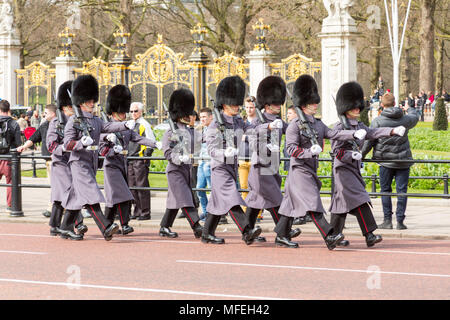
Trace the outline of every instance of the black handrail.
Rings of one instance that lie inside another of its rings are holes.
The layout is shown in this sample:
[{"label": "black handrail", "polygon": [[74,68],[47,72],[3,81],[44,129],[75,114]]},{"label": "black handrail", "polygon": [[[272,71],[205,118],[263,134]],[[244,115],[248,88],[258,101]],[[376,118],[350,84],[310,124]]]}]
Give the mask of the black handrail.
[{"label": "black handrail", "polygon": [[[7,155],[0,155],[0,160],[7,160],[11,161],[12,179],[11,184],[0,184],[0,187],[12,187],[12,205],[10,215],[17,217],[23,217],[21,188],[51,188],[50,184],[21,184],[21,159],[32,159],[33,178],[35,177],[36,167],[36,159],[52,160],[50,156],[34,155],[21,155],[15,150],[11,150],[11,154]],[[372,184],[371,191],[367,193],[372,197],[383,196],[394,196],[436,198],[450,199],[449,188],[449,175],[445,174],[442,176],[410,176],[409,179],[435,179],[444,181],[444,194],[406,193],[396,193],[376,192],[376,182],[380,178],[375,174],[371,176],[363,176],[363,178],[371,180]],[[443,164],[450,164],[450,160],[433,160],[427,159],[405,160],[380,160],[366,159],[362,162],[374,162],[379,163],[383,162],[400,163],[420,163]],[[168,187],[129,187],[133,190],[167,191]],[[127,160],[142,160],[160,161],[167,160],[163,157],[133,157],[129,156]],[[211,188],[193,188],[193,191],[211,191]],[[193,160],[210,160],[210,157],[194,157]],[[333,158],[320,158],[319,161],[326,162],[332,162]],[[333,170],[331,176],[319,176],[319,179],[333,179]],[[150,171],[149,174],[167,174],[163,171]],[[333,191],[321,191],[320,194],[327,195],[331,195]],[[280,161],[290,161],[290,158],[281,158]],[[248,160],[251,158],[239,157],[239,160]],[[248,192],[248,189],[239,189],[240,192]],[[283,179],[288,175],[281,175]],[[102,190],[105,186],[99,186]],[[99,159],[104,159],[104,157],[99,157]]]}]

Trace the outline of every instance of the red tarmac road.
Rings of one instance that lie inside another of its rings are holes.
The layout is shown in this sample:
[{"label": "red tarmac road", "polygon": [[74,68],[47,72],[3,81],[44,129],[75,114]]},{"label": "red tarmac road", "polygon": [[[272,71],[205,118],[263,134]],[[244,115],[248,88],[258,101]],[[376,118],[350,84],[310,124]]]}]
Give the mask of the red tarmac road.
[{"label": "red tarmac road", "polygon": [[93,299],[156,300],[184,300],[309,299],[448,299],[450,290],[450,242],[441,240],[411,239],[398,239],[388,238],[373,248],[366,248],[363,237],[350,236],[351,247],[328,251],[320,235],[299,235],[299,249],[276,248],[274,244],[274,234],[264,234],[269,242],[248,246],[243,243],[238,233],[217,233],[227,241],[224,245],[203,244],[186,230],[179,232],[179,238],[171,240],[159,237],[156,229],[138,228],[133,234],[126,236],[116,235],[110,243],[103,240],[96,226],[91,226],[83,241],[73,241],[49,236],[49,226],[37,224],[1,223],[0,228],[0,299],[77,300]]}]

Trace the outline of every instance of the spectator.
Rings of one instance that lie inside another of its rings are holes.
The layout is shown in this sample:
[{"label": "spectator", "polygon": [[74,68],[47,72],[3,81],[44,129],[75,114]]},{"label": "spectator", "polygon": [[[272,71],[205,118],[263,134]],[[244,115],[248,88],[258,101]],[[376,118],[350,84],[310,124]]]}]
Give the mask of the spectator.
[{"label": "spectator", "polygon": [[[245,160],[239,160],[239,165],[238,170],[240,189],[248,189],[248,177],[251,166],[250,158],[251,156],[250,152],[249,139],[248,135],[243,135],[241,144],[239,148],[239,157],[245,157]],[[250,96],[245,99],[244,104],[245,109],[246,113],[246,117],[244,120],[245,123],[250,124],[257,118],[255,105],[256,99],[254,96]],[[245,199],[248,194],[248,192],[242,192],[242,198]],[[246,212],[246,206],[242,209]]]},{"label": "spectator", "polygon": [[33,115],[30,120],[31,126],[37,129],[38,129],[39,125],[40,127],[41,121],[41,117],[39,115],[39,111],[37,110],[36,109],[33,113]]},{"label": "spectator", "polygon": [[[206,141],[204,139],[207,129],[213,119],[212,113],[211,109],[207,108],[202,108],[200,111],[200,125],[195,128],[201,133],[202,137],[202,142],[201,146],[200,157],[209,157],[207,149]],[[202,188],[211,187],[211,175],[210,160],[200,160],[198,165],[197,176],[197,181],[196,188]],[[202,214],[200,216],[200,220],[205,221],[207,214],[206,207],[208,203],[208,199],[205,191],[197,191],[197,193],[202,210]]]},{"label": "spectator", "polygon": [[[148,177],[150,162],[150,160],[128,160],[128,182],[130,187],[150,187]],[[151,220],[151,195],[150,190],[129,190],[132,192],[134,199],[134,212],[131,218],[141,220]],[[142,117],[143,113],[143,104],[139,102],[133,102],[130,107],[130,112],[131,116],[136,122],[135,131],[140,135],[153,140],[156,142],[155,136],[149,123]],[[128,156],[138,157],[151,156],[153,152],[153,149],[147,147],[130,141],[128,148]]]},{"label": "spectator", "polygon": [[[297,114],[293,106],[290,106],[287,111],[287,122],[290,123],[293,119],[297,118]],[[283,167],[285,171],[289,171],[290,161],[288,160],[289,161],[284,161],[284,167]],[[284,157],[289,159],[290,157],[291,156],[287,153],[286,144],[285,145],[283,149],[283,153]]]},{"label": "spectator", "polygon": [[382,77],[380,74],[377,86],[378,94],[379,92],[379,97],[383,96],[385,92],[385,85]]},{"label": "spectator", "polygon": [[423,121],[424,121],[424,110],[425,106],[426,96],[423,91],[420,91],[418,97],[416,107],[417,105],[417,110],[419,114],[420,120]]},{"label": "spectator", "polygon": [[[10,150],[18,147],[21,143],[20,128],[16,121],[11,118],[10,113],[10,105],[8,101],[4,99],[0,101],[0,154],[5,155],[10,154]],[[10,160],[4,160],[0,159],[0,179],[5,176],[7,184],[11,184],[11,167]],[[12,191],[11,187],[7,187],[7,210],[11,211],[12,203]]]},{"label": "spectator", "polygon": [[23,144],[25,141],[24,134],[24,130],[28,127],[28,123],[26,119],[25,120],[26,114],[24,113],[22,114],[20,114],[20,116],[17,122],[19,125],[21,133],[22,141]]},{"label": "spectator", "polygon": [[[373,147],[373,159],[382,160],[413,160],[408,137],[408,130],[413,128],[417,123],[419,118],[415,108],[411,107],[407,110],[408,114],[405,116],[400,108],[395,107],[395,99],[392,94],[388,93],[381,98],[381,104],[384,109],[380,116],[374,119],[371,124],[371,128],[404,126],[407,130],[403,136],[394,136],[366,141],[361,151],[363,158]],[[385,162],[380,162],[379,172],[380,180],[381,192],[392,193],[392,181],[395,176],[396,189],[397,193],[407,193],[408,183],[411,163]],[[392,229],[392,207],[391,196],[381,196],[384,215],[384,222],[378,227],[384,229]],[[396,214],[397,224],[396,229],[401,230],[407,228],[404,222],[407,203],[407,197],[402,196],[398,196]]]},{"label": "spectator", "polygon": [[444,96],[445,102],[450,102],[450,94],[445,91],[447,90],[444,90],[442,94],[443,98]]},{"label": "spectator", "polygon": [[410,92],[407,99],[408,105],[410,107],[415,108],[416,104],[415,105],[415,100],[412,94],[412,92]]},{"label": "spectator", "polygon": [[[23,145],[18,147],[17,150],[19,153],[25,151],[32,146],[37,143],[42,143],[41,155],[50,157],[51,155],[47,148],[46,138],[49,125],[50,121],[56,117],[56,112],[57,106],[50,104],[45,107],[44,114],[44,122],[39,126],[35,132]],[[46,160],[46,165],[47,177],[50,185],[52,180],[50,180],[51,174],[51,159]],[[54,203],[50,202],[47,209],[42,213],[45,217],[50,217],[52,209],[53,204]]]}]

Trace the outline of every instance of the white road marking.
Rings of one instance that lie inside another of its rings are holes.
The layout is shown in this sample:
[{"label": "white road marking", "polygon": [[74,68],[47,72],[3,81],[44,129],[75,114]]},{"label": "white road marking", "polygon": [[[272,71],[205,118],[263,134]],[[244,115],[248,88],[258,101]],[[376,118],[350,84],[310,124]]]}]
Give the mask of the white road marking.
[{"label": "white road marking", "polygon": [[[368,270],[352,269],[328,268],[316,267],[294,266],[276,265],[256,264],[242,263],[224,262],[204,261],[182,260],[176,260],[176,262],[183,263],[209,264],[214,265],[230,265],[234,266],[255,267],[272,268],[295,269],[322,271],[345,272],[365,273],[366,274],[370,272]],[[435,277],[450,278],[450,275],[442,274],[416,273],[401,272],[389,271],[377,271],[377,273],[384,274],[401,275],[414,276]]]},{"label": "white road marking", "polygon": [[16,251],[4,250],[0,250],[0,253],[8,253],[23,254],[40,255],[44,255],[48,253],[45,252],[37,252],[21,251]]},{"label": "white road marking", "polygon": [[341,248],[337,248],[333,250],[336,251],[357,251],[368,252],[383,253],[404,254],[426,255],[444,255],[450,256],[450,253],[436,252],[425,252],[405,251],[393,250],[373,249],[355,249],[347,248],[349,249]]},{"label": "white road marking", "polygon": [[[115,235],[112,240],[112,241],[116,240],[121,241],[145,242],[161,242],[172,243],[195,244],[201,244],[201,241],[194,241],[172,240],[158,240],[144,239],[138,238],[131,236],[132,237],[128,236]],[[58,239],[61,237],[57,236],[44,235],[22,234],[0,234],[0,236],[4,236],[27,237],[34,237],[53,238]],[[103,237],[99,236],[94,236],[88,238],[82,241],[88,240],[86,241],[95,240],[100,240],[105,241]]]},{"label": "white road marking", "polygon": [[248,299],[271,300],[289,300],[285,298],[273,297],[250,296],[242,295],[225,294],[217,293],[199,292],[191,291],[169,290],[163,289],[141,288],[130,287],[110,286],[103,285],[83,284],[72,284],[65,282],[58,282],[36,281],[30,280],[14,279],[0,278],[0,282],[20,283],[27,284],[45,285],[54,286],[74,287],[111,290],[130,291],[146,292],[161,293],[178,294],[191,295],[201,296],[218,297],[225,298]]}]

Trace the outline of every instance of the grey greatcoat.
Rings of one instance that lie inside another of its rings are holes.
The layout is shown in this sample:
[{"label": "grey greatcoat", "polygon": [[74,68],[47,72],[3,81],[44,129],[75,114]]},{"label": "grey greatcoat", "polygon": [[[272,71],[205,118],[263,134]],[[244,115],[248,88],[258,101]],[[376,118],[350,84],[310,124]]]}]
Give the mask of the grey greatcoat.
[{"label": "grey greatcoat", "polygon": [[239,193],[237,183],[237,175],[238,161],[237,156],[226,158],[224,153],[227,146],[238,148],[237,142],[242,140],[243,133],[252,128],[252,124],[246,124],[241,117],[231,117],[221,113],[224,120],[224,124],[227,131],[225,135],[221,133],[219,126],[216,120],[212,121],[206,133],[206,140],[208,153],[211,158],[211,193],[207,207],[207,212],[216,215],[223,215],[229,212],[230,209],[235,206],[247,206]]},{"label": "grey greatcoat", "polygon": [[[127,180],[127,160],[125,155],[120,153],[115,153],[113,147],[115,146],[110,142],[106,140],[107,134],[102,134],[100,137],[100,144],[99,151],[100,155],[105,157],[103,166],[104,170],[104,188],[107,207],[112,207],[116,204],[128,201],[135,199],[134,198],[129,188]],[[133,130],[120,131],[119,139],[123,150],[127,150],[130,141],[153,148],[156,148],[156,141],[142,137]],[[113,119],[112,122],[120,122]]]},{"label": "grey greatcoat", "polygon": [[[66,150],[71,151],[68,164],[72,174],[72,185],[69,191],[65,195],[62,204],[63,207],[69,210],[81,210],[84,205],[91,204],[104,203],[105,199],[96,182],[96,174],[98,166],[98,150],[88,150],[82,144],[80,140],[82,136],[81,132],[74,128],[74,122],[75,116],[71,116],[68,121],[65,127],[64,142],[64,146]],[[108,133],[126,130],[125,122],[104,122],[99,118],[88,112],[81,112],[88,123],[92,126],[91,137],[94,141],[92,146],[98,146],[100,141],[100,135],[103,131]]]},{"label": "grey greatcoat", "polygon": [[[322,184],[317,175],[317,170],[319,162],[317,156],[312,156],[310,149],[312,145],[309,139],[302,134],[299,128],[300,122],[298,118],[290,122],[286,132],[286,141],[287,151],[290,156],[290,168],[285,185],[285,193],[279,211],[282,215],[290,217],[300,217],[305,216],[308,211],[325,213],[320,196],[320,189]],[[317,133],[317,138],[319,145],[323,146],[323,139],[349,140],[353,138],[354,130],[348,130],[342,131],[329,129],[322,121],[311,116],[305,115],[308,120],[310,125]]]},{"label": "grey greatcoat", "polygon": [[[361,164],[361,160],[354,160],[351,155],[353,150],[351,144],[346,141],[340,141],[332,139],[331,146],[334,157],[333,171],[334,177],[334,189],[329,210],[332,214],[347,213],[351,210],[356,208],[365,203],[370,202],[370,198],[365,189],[365,183],[360,172]],[[370,140],[389,136],[393,128],[379,128],[377,129],[369,128],[360,121],[349,119],[350,126],[352,130],[365,129],[367,132],[365,139]],[[341,123],[337,123],[333,129],[342,131],[343,127]],[[359,148],[361,149],[365,141],[356,139]]]},{"label": "grey greatcoat", "polygon": [[171,140],[173,133],[171,129],[166,131],[162,139],[164,156],[168,161],[166,168],[166,172],[168,184],[168,191],[166,203],[166,209],[178,209],[186,207],[195,207],[191,185],[191,169],[192,165],[191,158],[186,162],[180,162],[179,157],[181,155],[189,155],[194,153],[195,139],[201,139],[201,135],[194,135],[194,130],[181,123],[177,123],[177,128],[176,132],[182,137],[182,142],[178,143]]},{"label": "grey greatcoat", "polygon": [[248,186],[249,192],[245,200],[248,207],[258,209],[268,209],[280,206],[283,197],[281,191],[281,187],[282,179],[279,173],[280,155],[280,148],[274,152],[267,150],[266,145],[270,143],[280,146],[282,135],[286,133],[287,125],[283,120],[283,128],[271,130],[268,127],[270,123],[276,119],[280,119],[277,115],[273,115],[265,112],[263,116],[267,122],[263,123],[257,118],[252,123],[259,134],[251,134],[250,145],[252,153],[251,166],[248,178]]},{"label": "grey greatcoat", "polygon": [[[54,201],[62,202],[67,195],[72,184],[72,176],[68,164],[70,153],[63,150],[63,138],[58,135],[56,131],[59,119],[55,118],[50,121],[46,140],[47,148],[51,154],[51,202],[56,202]],[[67,123],[67,118],[63,113],[62,115],[64,123]]]}]

